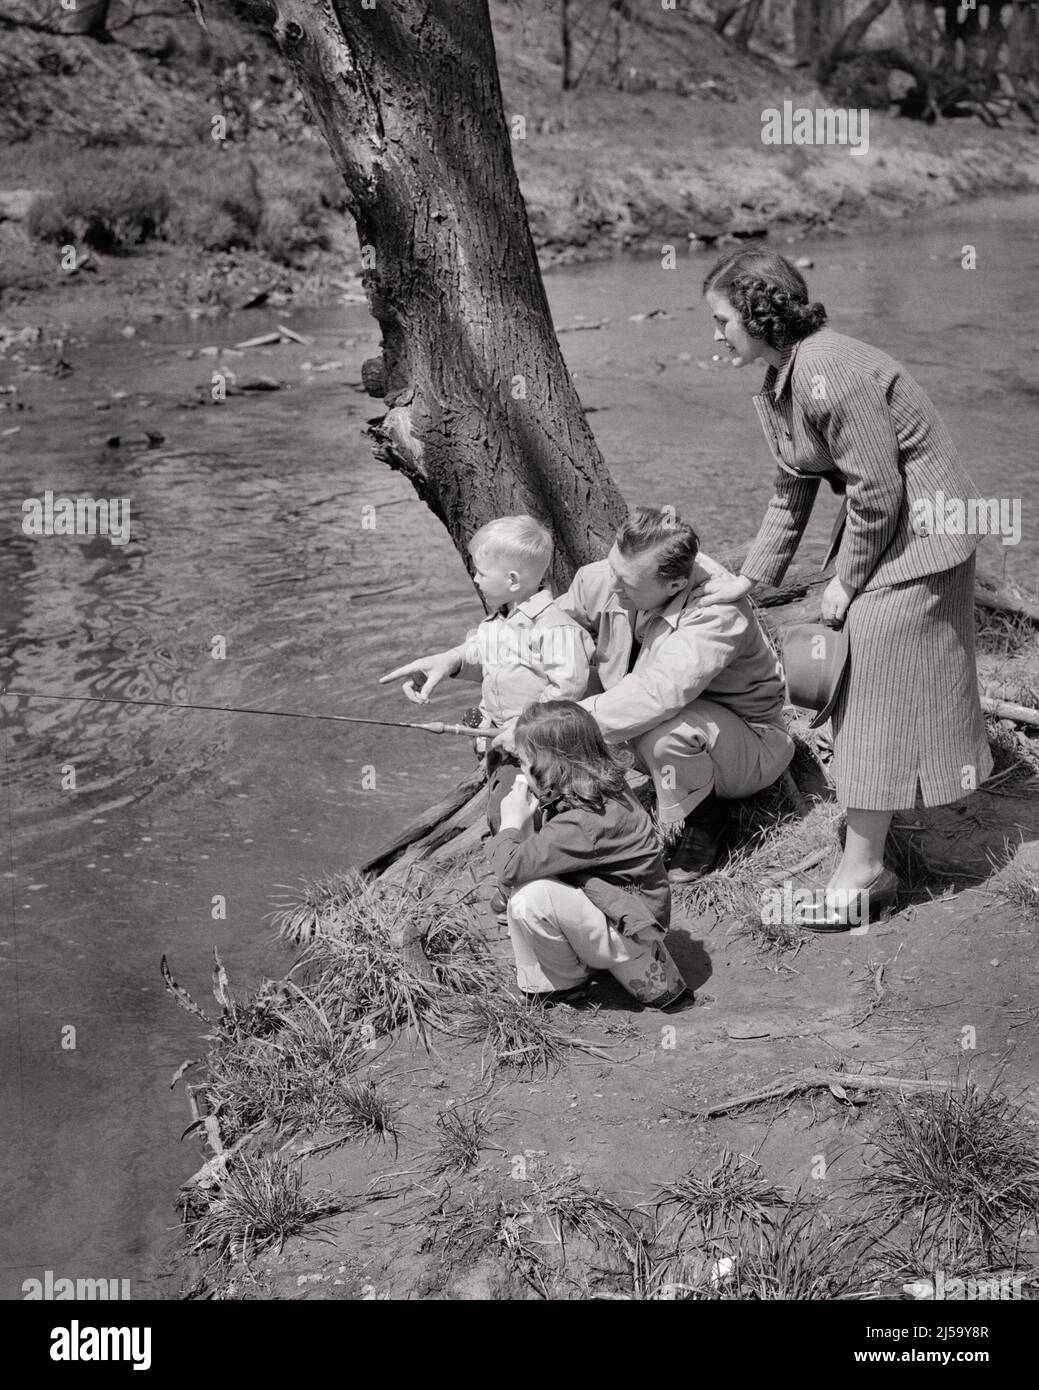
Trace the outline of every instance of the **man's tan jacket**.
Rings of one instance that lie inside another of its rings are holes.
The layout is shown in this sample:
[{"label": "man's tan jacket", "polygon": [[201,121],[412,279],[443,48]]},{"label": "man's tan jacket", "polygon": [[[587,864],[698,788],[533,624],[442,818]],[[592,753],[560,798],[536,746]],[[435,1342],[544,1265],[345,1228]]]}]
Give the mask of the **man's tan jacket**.
[{"label": "man's tan jacket", "polygon": [[[577,572],[569,589],[556,599],[556,607],[570,614],[595,640],[590,694],[579,702],[592,713],[605,737],[615,742],[632,739],[672,717],[701,697],[725,706],[749,723],[781,723],[785,689],[780,661],[746,597],[736,604],[698,605],[690,593],[709,576],[727,573],[718,563],[702,553],[696,559],[689,583],[661,610],[639,614],[622,595],[606,560],[584,566]],[[634,634],[643,642],[632,671],[626,674]]]}]

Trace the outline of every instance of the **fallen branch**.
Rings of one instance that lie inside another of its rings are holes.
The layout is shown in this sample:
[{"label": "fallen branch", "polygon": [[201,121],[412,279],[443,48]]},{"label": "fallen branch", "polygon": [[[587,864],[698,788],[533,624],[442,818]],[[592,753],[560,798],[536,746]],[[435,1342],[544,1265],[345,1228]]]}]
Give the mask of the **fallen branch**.
[{"label": "fallen branch", "polygon": [[600,329],[607,325],[610,321],[607,317],[599,320],[591,322],[577,322],[567,325],[555,326],[555,330],[557,334],[568,332],[585,331],[591,331]]},{"label": "fallen branch", "polygon": [[403,854],[379,874],[380,881],[391,883],[403,883],[414,865],[424,867],[438,859],[452,856],[463,849],[467,851],[478,844],[485,828],[484,815],[487,793],[482,785],[458,810],[435,825],[431,831],[408,846]]},{"label": "fallen branch", "polygon": [[775,1083],[761,1091],[744,1094],[699,1111],[683,1112],[692,1118],[701,1119],[711,1118],[771,1100],[781,1099],[817,1089],[861,1090],[907,1092],[933,1092],[947,1089],[955,1083],[885,1076],[848,1075],[844,1073],[806,1070]]},{"label": "fallen branch", "polygon": [[977,605],[990,611],[1013,617],[1024,618],[1039,626],[1039,600],[1014,592],[994,578],[986,574],[979,573],[976,578],[974,600]]},{"label": "fallen branch", "polygon": [[284,338],[301,345],[306,346],[312,346],[314,339],[301,335],[284,325],[278,324],[278,333]]},{"label": "fallen branch", "polygon": [[455,787],[443,798],[425,811],[399,834],[379,848],[361,867],[361,872],[368,874],[377,874],[387,867],[411,844],[430,832],[453,815],[472,798],[486,780],[482,767]]},{"label": "fallen branch", "polygon": [[767,877],[762,881],[766,885],[773,885],[813,868],[826,858],[833,848],[833,843],[826,843],[807,854],[793,866],[781,870]]},{"label": "fallen branch", "polygon": [[1039,727],[1039,709],[1031,708],[1010,702],[981,696],[981,705],[984,712],[999,718],[1034,727]]}]

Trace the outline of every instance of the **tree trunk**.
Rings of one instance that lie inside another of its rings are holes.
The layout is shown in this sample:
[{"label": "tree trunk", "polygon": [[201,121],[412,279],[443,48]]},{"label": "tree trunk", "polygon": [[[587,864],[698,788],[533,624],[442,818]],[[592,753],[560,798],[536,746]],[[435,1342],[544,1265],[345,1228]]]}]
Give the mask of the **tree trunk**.
[{"label": "tree trunk", "polygon": [[560,0],[561,41],[562,53],[562,89],[567,92],[573,84],[573,69],[572,38],[570,22],[570,0]]},{"label": "tree trunk", "polygon": [[817,81],[826,82],[840,58],[852,56],[861,46],[869,28],[889,7],[891,0],[871,0],[848,25],[841,34],[824,49],[820,57],[816,72]]},{"label": "tree trunk", "polygon": [[76,0],[76,9],[67,13],[62,12],[61,32],[89,37],[98,42],[107,43],[112,42],[107,26],[111,0]]},{"label": "tree trunk", "polygon": [[796,64],[800,66],[815,63],[832,45],[843,29],[845,16],[845,0],[795,0],[793,16],[794,55]]},{"label": "tree trunk", "polygon": [[764,0],[749,0],[742,13],[735,33],[734,40],[737,47],[743,50],[747,49],[754,29],[759,19]]},{"label": "tree trunk", "polygon": [[1034,76],[1039,69],[1039,12],[1031,3],[1015,3],[1012,12],[1007,42],[1008,52],[1007,72],[1015,85]]},{"label": "tree trunk", "polygon": [[[265,14],[346,183],[366,266],[364,280],[370,307],[382,330],[382,357],[365,365],[370,391],[384,395],[387,412],[371,426],[376,455],[404,475],[447,529],[462,556],[472,532],[493,516],[529,511],[550,528],[557,542],[551,581],[565,587],[576,567],[600,557],[627,509],[601,458],[558,346],[513,163],[486,0],[396,0],[367,8],[362,0],[254,0],[253,9]],[[513,134],[525,133],[517,115]]]}]

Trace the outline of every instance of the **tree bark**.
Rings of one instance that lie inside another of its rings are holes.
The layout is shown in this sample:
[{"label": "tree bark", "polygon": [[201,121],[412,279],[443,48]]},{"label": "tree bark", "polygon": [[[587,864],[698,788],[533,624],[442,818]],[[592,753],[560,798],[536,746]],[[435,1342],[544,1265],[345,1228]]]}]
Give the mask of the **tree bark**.
[{"label": "tree bark", "polygon": [[579,565],[600,557],[627,509],[603,462],[559,349],[513,163],[486,0],[395,0],[366,8],[362,0],[251,0],[251,9],[266,16],[346,183],[363,253],[372,262],[363,274],[369,305],[382,330],[381,373],[387,411],[370,425],[377,456],[405,475],[448,531],[467,564],[466,544],[475,529],[494,516],[529,511],[552,530],[557,544],[550,580],[564,587]]},{"label": "tree bark", "polygon": [[112,0],[77,0],[76,9],[66,14],[62,12],[61,32],[85,36],[102,43],[113,42],[108,30],[108,19]]},{"label": "tree bark", "polygon": [[561,43],[562,51],[562,89],[567,92],[573,84],[572,59],[572,38],[569,13],[571,0],[560,0]]},{"label": "tree bark", "polygon": [[759,19],[764,0],[749,0],[748,4],[744,7],[734,38],[735,45],[742,50],[747,50],[754,29]]},{"label": "tree bark", "polygon": [[825,47],[820,56],[816,72],[817,81],[825,82],[840,59],[852,56],[861,46],[866,34],[873,23],[889,8],[891,0],[871,0],[836,39]]},{"label": "tree bark", "polygon": [[797,66],[809,65],[817,61],[831,46],[844,27],[845,15],[845,0],[795,0],[793,18],[794,56]]}]

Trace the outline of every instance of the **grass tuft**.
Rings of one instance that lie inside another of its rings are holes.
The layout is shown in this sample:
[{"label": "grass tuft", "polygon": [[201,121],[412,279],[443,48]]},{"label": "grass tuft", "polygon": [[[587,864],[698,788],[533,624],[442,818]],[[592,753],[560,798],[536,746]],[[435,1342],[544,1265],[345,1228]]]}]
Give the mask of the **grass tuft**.
[{"label": "grass tuft", "polygon": [[1039,863],[1028,862],[1019,851],[1003,867],[994,881],[994,885],[1000,897],[1008,903],[1020,909],[1035,923],[1039,923]]},{"label": "grass tuft", "polygon": [[398,1107],[384,1096],[374,1080],[369,1078],[362,1080],[348,1079],[340,1082],[338,1092],[344,1130],[347,1134],[365,1139],[373,1137],[385,1141],[392,1138],[396,1149],[398,1133],[396,1118]]},{"label": "grass tuft", "polygon": [[1039,1213],[1039,1150],[1035,1136],[1007,1097],[980,1090],[969,1080],[961,1089],[899,1098],[874,1141],[881,1157],[878,1166],[863,1183],[867,1193],[883,1202],[893,1218],[916,1230],[920,1247],[946,1269],[965,1259],[974,1259],[977,1267],[990,1268],[1012,1260],[1022,1228],[1034,1224]]},{"label": "grass tuft", "polygon": [[802,860],[821,847],[827,848],[827,857],[810,872],[824,877],[830,862],[837,857],[842,819],[839,807],[828,801],[815,801],[806,815],[791,813],[784,793],[776,792],[771,801],[762,802],[759,817],[745,823],[743,841],[719,870],[676,892],[682,908],[694,917],[712,912],[740,932],[753,938],[767,951],[778,955],[797,948],[805,937],[797,925],[762,923],[762,885],[778,886]]},{"label": "grass tuft", "polygon": [[334,928],[340,912],[365,890],[369,881],[359,871],[351,869],[343,873],[333,873],[313,882],[304,882],[299,890],[287,889],[293,896],[278,903],[270,916],[279,938],[294,946],[300,946],[325,931]]},{"label": "grass tuft", "polygon": [[736,1237],[747,1227],[757,1230],[764,1227],[774,1210],[789,1205],[789,1200],[759,1177],[759,1165],[749,1158],[726,1150],[718,1163],[702,1175],[690,1170],[676,1181],[661,1185],[655,1199],[658,1214],[671,1208],[665,1224],[675,1219],[680,1223],[676,1238],[681,1243],[691,1225],[695,1226],[702,1241],[715,1241],[723,1237]]},{"label": "grass tuft", "polygon": [[242,1259],[274,1243],[281,1249],[286,1239],[315,1222],[334,1213],[340,1208],[327,1200],[329,1193],[313,1198],[302,1191],[302,1170],[273,1154],[250,1155],[242,1153],[229,1160],[218,1194],[210,1196],[205,1212],[187,1222],[189,1252],[196,1256],[208,1253]]},{"label": "grass tuft", "polygon": [[478,1164],[482,1150],[488,1147],[490,1138],[489,1116],[482,1107],[458,1105],[439,1112],[436,1118],[437,1148],[430,1170],[435,1175],[443,1173],[466,1173]]},{"label": "grass tuft", "polygon": [[792,1204],[777,1221],[765,1223],[757,1233],[756,1244],[736,1251],[731,1276],[718,1282],[712,1293],[719,1299],[776,1301],[832,1300],[863,1297],[869,1289],[862,1272],[862,1252],[869,1242],[869,1232],[855,1224],[840,1230],[816,1209]]},{"label": "grass tuft", "polygon": [[479,1042],[490,1052],[492,1070],[500,1067],[526,1071],[531,1077],[542,1072],[547,1076],[562,1067],[571,1046],[570,1038],[550,1022],[543,1007],[536,1003],[518,999],[503,991],[484,996],[472,996],[466,1000],[465,1010],[457,1023],[457,1032],[460,1037]]},{"label": "grass tuft", "polygon": [[430,974],[422,973],[401,946],[401,917],[412,907],[402,892],[390,893],[365,883],[353,897],[339,905],[335,920],[309,941],[291,973],[306,981],[308,991],[338,1029],[353,1021],[363,1021],[375,1035],[387,1035],[401,1027],[413,1027],[423,1035],[427,1024],[439,1016],[443,989]]}]

